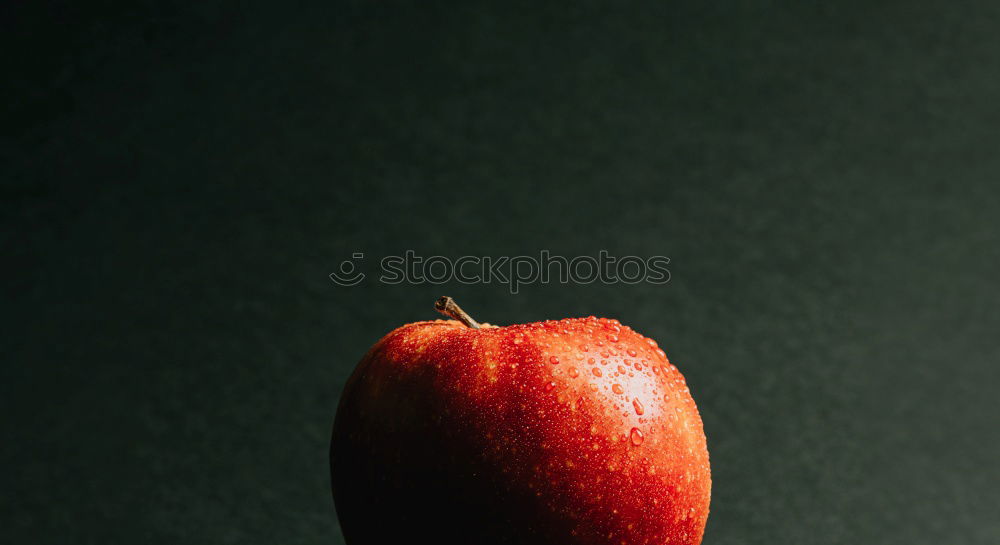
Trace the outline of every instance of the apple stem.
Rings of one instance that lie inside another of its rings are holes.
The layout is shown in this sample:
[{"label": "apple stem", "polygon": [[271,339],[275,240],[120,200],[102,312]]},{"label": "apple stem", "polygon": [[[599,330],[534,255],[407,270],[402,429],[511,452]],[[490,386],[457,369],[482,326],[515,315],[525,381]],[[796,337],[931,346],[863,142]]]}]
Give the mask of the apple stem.
[{"label": "apple stem", "polygon": [[434,307],[438,312],[461,322],[467,327],[475,329],[480,329],[481,325],[470,316],[450,297],[446,296],[441,296],[435,303]]}]

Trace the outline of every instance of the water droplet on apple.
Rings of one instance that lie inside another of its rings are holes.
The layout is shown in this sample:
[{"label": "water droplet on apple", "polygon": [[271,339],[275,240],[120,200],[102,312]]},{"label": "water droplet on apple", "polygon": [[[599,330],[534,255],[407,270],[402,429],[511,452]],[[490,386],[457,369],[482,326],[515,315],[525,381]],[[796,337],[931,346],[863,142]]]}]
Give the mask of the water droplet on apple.
[{"label": "water droplet on apple", "polygon": [[618,375],[619,374],[625,374],[626,372],[625,368],[623,366],[619,365],[617,368]]},{"label": "water droplet on apple", "polygon": [[602,376],[603,373],[599,367],[594,367],[592,370],[593,374],[598,377]]},{"label": "water droplet on apple", "polygon": [[612,391],[616,394],[622,394],[624,391],[621,385],[616,383],[612,387]]},{"label": "water droplet on apple", "polygon": [[558,364],[559,362],[559,358],[556,356],[551,356],[549,359],[549,360],[551,364]]},{"label": "water droplet on apple", "polygon": [[632,403],[634,408],[637,415],[643,415],[644,413],[644,408],[641,402],[637,399],[633,399]]},{"label": "water droplet on apple", "polygon": [[550,391],[556,386],[555,382],[550,382],[545,385],[545,391]]},{"label": "water droplet on apple", "polygon": [[609,342],[615,343],[619,341],[619,339],[617,335],[609,335],[607,338]]},{"label": "water droplet on apple", "polygon": [[573,378],[575,378],[578,376],[578,372],[576,368],[575,367],[571,367],[568,372],[569,376]]},{"label": "water droplet on apple", "polygon": [[640,446],[643,442],[644,438],[642,432],[637,428],[632,428],[630,435],[631,443],[636,446]]},{"label": "water droplet on apple", "polygon": [[588,352],[589,350],[589,346],[587,345],[582,345],[581,347],[580,345],[580,350],[584,352]]},{"label": "water droplet on apple", "polygon": [[628,349],[627,352],[628,355],[632,357],[636,357],[637,355],[636,351],[632,349]]}]

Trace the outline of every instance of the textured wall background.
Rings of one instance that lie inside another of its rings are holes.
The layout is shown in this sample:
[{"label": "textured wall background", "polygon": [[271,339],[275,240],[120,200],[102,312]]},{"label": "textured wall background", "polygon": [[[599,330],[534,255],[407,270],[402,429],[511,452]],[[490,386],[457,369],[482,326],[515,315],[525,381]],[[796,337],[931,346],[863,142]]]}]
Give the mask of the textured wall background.
[{"label": "textured wall background", "polygon": [[[10,42],[2,125],[2,241],[5,260],[0,408],[4,412],[2,534],[9,543],[342,543],[330,500],[326,448],[339,391],[357,359],[383,333],[404,322],[433,317],[432,300],[447,292],[483,321],[506,323],[594,314],[618,318],[658,340],[688,378],[708,429],[715,484],[706,545],[785,543],[994,544],[1000,541],[1000,409],[997,405],[1000,243],[1000,3],[983,1],[790,3],[471,3],[368,1],[253,6],[235,2],[81,6],[51,2],[5,8],[4,35]],[[669,285],[528,285],[512,297],[503,285],[335,286],[326,277],[355,250],[375,259],[411,249],[423,255],[597,254],[669,255]]]}]

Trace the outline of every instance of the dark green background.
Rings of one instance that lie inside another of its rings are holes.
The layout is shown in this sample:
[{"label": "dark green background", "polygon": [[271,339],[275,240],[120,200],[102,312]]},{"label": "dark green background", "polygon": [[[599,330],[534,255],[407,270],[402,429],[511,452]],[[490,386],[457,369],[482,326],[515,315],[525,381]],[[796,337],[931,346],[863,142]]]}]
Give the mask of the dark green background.
[{"label": "dark green background", "polygon": [[[374,1],[261,7],[236,4],[31,4],[5,10],[4,34],[10,41],[2,129],[2,235],[6,272],[0,397],[4,418],[0,536],[7,543],[342,543],[328,490],[327,443],[338,395],[357,358],[381,335],[404,322],[432,318],[431,303],[440,293],[453,295],[481,320],[506,323],[594,314],[618,318],[660,341],[688,379],[705,421],[715,484],[705,544],[994,544],[1000,542],[1000,409],[1000,312],[1000,4],[994,1],[800,2],[581,3],[499,2],[492,4]],[[380,258],[412,249],[421,255],[597,255],[670,256],[669,285],[533,285],[512,296],[504,285],[335,285],[326,277],[354,252],[364,252],[370,275]]]}]

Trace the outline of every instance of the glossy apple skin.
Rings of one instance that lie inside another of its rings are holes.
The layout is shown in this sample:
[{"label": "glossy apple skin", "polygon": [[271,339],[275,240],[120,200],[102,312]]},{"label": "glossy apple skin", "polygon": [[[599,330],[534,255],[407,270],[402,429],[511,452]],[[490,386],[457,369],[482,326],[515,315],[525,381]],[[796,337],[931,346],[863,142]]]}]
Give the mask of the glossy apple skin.
[{"label": "glossy apple skin", "polygon": [[706,440],[700,416],[682,376],[653,341],[614,321],[590,317],[473,330],[454,320],[412,323],[392,331],[366,353],[346,385],[336,417],[330,452],[334,500],[348,545],[403,544],[425,539],[437,544],[598,545],[699,544],[709,511],[711,480]]}]

